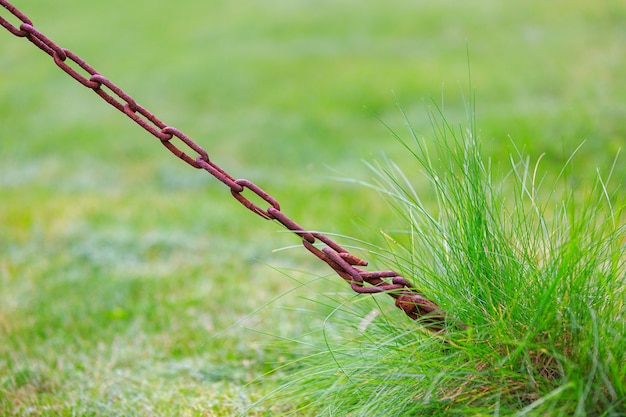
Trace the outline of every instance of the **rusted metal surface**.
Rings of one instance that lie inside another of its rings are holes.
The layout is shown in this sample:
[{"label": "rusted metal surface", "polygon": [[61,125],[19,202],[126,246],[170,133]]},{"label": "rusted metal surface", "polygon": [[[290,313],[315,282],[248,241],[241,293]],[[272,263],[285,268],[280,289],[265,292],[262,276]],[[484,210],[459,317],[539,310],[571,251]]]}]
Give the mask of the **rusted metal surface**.
[{"label": "rusted metal surface", "polygon": [[[108,103],[124,114],[156,138],[173,154],[194,168],[204,170],[230,188],[233,197],[249,210],[263,218],[276,221],[300,237],[305,248],[328,265],[358,293],[365,294],[386,293],[395,299],[395,304],[410,318],[418,321],[431,331],[441,331],[449,327],[464,329],[465,325],[451,318],[434,302],[428,299],[405,279],[393,271],[381,271],[369,272],[361,268],[367,266],[367,262],[352,254],[326,235],[306,229],[282,212],[278,201],[257,185],[246,179],[236,179],[210,160],[207,151],[181,131],[166,124],[145,108],[140,105],[129,95],[70,50],[62,48],[36,29],[30,19],[8,1],[0,0],[0,5],[22,22],[17,28],[0,16],[0,25],[16,36],[25,38],[54,59],[54,63],[67,74],[84,86],[92,90]],[[247,190],[268,204],[268,208],[261,208],[244,195]],[[173,138],[179,139],[182,145],[172,143]]]}]

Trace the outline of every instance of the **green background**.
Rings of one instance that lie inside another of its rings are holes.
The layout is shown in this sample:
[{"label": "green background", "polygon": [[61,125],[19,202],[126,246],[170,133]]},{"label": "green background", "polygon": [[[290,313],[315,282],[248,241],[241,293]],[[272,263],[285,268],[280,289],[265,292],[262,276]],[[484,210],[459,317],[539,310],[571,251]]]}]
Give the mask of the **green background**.
[{"label": "green background", "polygon": [[[505,173],[513,143],[557,173],[579,144],[584,143],[574,165],[581,176],[594,176],[596,167],[606,172],[626,138],[626,89],[626,6],[620,1],[435,2],[394,0],[386,2],[335,1],[147,2],[57,0],[15,3],[40,30],[63,47],[72,50],[168,124],[180,129],[208,150],[211,159],[237,178],[249,178],[279,200],[283,211],[307,228],[351,236],[378,244],[384,240],[378,231],[399,227],[393,215],[377,193],[336,177],[368,182],[373,177],[363,162],[387,156],[420,181],[409,157],[385,126],[408,137],[398,103],[419,133],[431,131],[426,108],[441,105],[450,121],[463,126],[470,93],[475,93],[477,121],[483,148],[495,166]],[[320,326],[305,310],[321,308],[307,298],[317,298],[319,287],[300,285],[331,273],[298,245],[298,239],[241,208],[225,186],[168,154],[158,141],[55,67],[51,59],[27,41],[0,29],[0,409],[3,413],[129,415],[232,415],[272,388],[261,376],[293,353],[269,347],[277,338],[300,339]],[[0,15],[17,24],[4,9]],[[626,170],[617,164],[618,180]]]}]

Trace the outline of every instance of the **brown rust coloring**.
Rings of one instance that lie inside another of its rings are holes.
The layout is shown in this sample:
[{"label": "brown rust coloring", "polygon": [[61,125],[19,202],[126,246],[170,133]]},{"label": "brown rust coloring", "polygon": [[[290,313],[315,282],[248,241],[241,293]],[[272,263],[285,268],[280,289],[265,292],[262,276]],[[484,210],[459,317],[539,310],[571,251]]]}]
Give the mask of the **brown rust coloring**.
[{"label": "brown rust coloring", "polygon": [[[450,327],[464,329],[465,325],[452,319],[436,304],[410,285],[408,281],[393,271],[381,271],[369,272],[357,267],[367,266],[367,262],[350,253],[326,235],[305,229],[281,211],[278,201],[254,183],[245,179],[236,179],[210,160],[207,151],[179,130],[166,124],[139,104],[128,94],[108,79],[100,74],[76,54],[59,46],[46,36],[34,28],[32,21],[8,1],[0,0],[0,5],[22,22],[18,28],[0,16],[0,25],[16,36],[25,38],[54,59],[54,63],[67,74],[84,86],[92,90],[108,103],[117,109],[159,140],[170,152],[194,168],[203,169],[230,188],[232,194],[242,205],[263,218],[276,221],[300,237],[305,248],[329,265],[338,275],[348,282],[355,292],[368,294],[385,293],[396,299],[395,304],[410,318],[417,321],[429,330],[438,332]],[[269,205],[267,209],[262,208],[242,194],[247,189]],[[185,147],[181,149],[170,141],[176,137]]]}]

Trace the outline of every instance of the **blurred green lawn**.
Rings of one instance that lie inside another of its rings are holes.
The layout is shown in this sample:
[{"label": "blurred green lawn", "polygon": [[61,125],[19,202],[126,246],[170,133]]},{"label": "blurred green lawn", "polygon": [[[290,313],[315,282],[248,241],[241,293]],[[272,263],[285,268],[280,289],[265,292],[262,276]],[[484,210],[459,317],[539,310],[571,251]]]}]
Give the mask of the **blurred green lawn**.
[{"label": "blurred green lawn", "polygon": [[[386,2],[329,1],[169,2],[83,2],[68,0],[40,3],[13,2],[34,21],[35,27],[88,62],[167,123],[184,131],[208,150],[212,159],[236,177],[250,178],[278,199],[284,211],[306,227],[376,241],[378,230],[397,226],[387,207],[372,191],[330,179],[339,176],[368,181],[370,174],[362,162],[385,154],[409,170],[412,162],[381,122],[404,134],[398,100],[418,131],[429,132],[426,106],[443,101],[449,119],[463,123],[469,78],[467,50],[484,150],[506,170],[512,140],[557,172],[580,142],[586,141],[575,165],[593,176],[596,165],[606,170],[626,138],[626,5],[621,1],[433,2],[393,0]],[[329,272],[301,249],[273,252],[297,243],[297,239],[241,208],[222,184],[174,158],[152,137],[57,69],[50,58],[27,42],[0,29],[0,409],[3,414],[232,415],[271,387],[261,381],[246,385],[291,354],[266,347],[276,338],[296,338],[319,328],[302,310],[320,308],[302,297],[316,297],[315,287],[298,289],[299,283]],[[626,168],[617,166],[620,179]]]}]

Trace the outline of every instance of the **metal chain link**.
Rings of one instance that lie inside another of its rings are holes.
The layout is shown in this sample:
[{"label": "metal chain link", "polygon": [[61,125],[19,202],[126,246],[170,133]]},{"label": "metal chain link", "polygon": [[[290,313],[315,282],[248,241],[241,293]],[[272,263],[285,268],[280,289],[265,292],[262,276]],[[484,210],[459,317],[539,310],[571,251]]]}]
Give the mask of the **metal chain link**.
[{"label": "metal chain link", "polygon": [[[173,154],[196,169],[203,169],[230,188],[233,197],[248,209],[265,219],[276,221],[301,238],[303,246],[314,255],[326,263],[358,293],[386,293],[395,299],[395,305],[413,320],[418,320],[428,329],[436,332],[441,331],[450,326],[462,329],[467,328],[464,324],[451,318],[436,304],[410,285],[408,281],[393,271],[368,272],[358,267],[367,266],[367,262],[350,253],[334,241],[322,233],[309,231],[301,226],[281,211],[278,201],[253,182],[245,179],[236,179],[210,160],[207,151],[179,130],[166,124],[145,108],[140,105],[129,95],[111,81],[100,74],[80,57],[69,50],[62,48],[36,29],[28,17],[6,0],[0,0],[0,4],[22,23],[17,28],[0,16],[0,25],[16,36],[25,38],[54,59],[54,63],[67,74],[84,86],[92,90],[108,103],[123,113],[156,138]],[[246,189],[269,205],[266,209],[260,207],[243,194]],[[171,142],[175,137],[188,148],[184,150]],[[194,156],[188,155],[189,150],[193,151]]]}]

